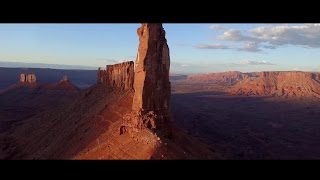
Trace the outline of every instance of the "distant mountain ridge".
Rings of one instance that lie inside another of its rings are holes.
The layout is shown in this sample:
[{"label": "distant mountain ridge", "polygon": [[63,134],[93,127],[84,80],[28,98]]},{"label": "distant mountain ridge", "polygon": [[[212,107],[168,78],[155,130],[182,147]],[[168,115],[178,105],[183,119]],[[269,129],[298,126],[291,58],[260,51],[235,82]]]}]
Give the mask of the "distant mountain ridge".
[{"label": "distant mountain ridge", "polygon": [[0,61],[0,67],[15,68],[42,68],[59,69],[69,69],[86,70],[96,70],[98,67],[85,66],[73,65],[54,64],[38,63],[32,63],[18,62]]}]

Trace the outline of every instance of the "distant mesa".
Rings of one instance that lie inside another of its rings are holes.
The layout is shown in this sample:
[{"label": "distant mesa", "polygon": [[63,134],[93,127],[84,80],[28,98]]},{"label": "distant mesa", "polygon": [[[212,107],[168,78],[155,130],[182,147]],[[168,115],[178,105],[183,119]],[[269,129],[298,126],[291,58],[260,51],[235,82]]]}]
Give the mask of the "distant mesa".
[{"label": "distant mesa", "polygon": [[66,75],[64,75],[60,81],[60,82],[57,83],[53,85],[53,88],[51,90],[63,92],[75,93],[80,92],[80,89],[76,86],[72,84],[69,80],[68,76]]},{"label": "distant mesa", "polygon": [[36,75],[33,73],[21,73],[20,76],[20,82],[23,83],[35,83],[37,82]]},{"label": "distant mesa", "polygon": [[216,83],[227,84],[231,85],[236,83],[242,80],[250,74],[246,73],[242,73],[238,71],[228,71],[230,72],[212,73],[200,74],[196,74],[188,75],[186,80],[192,82],[211,83]]},{"label": "distant mesa", "polygon": [[253,95],[262,96],[266,95],[286,97],[315,97],[320,98],[320,84],[319,80],[320,78],[319,73],[301,72],[294,71],[292,72],[264,72],[258,73],[254,76],[248,76],[233,87],[230,92],[235,95]]},{"label": "distant mesa", "polygon": [[25,92],[32,93],[64,93],[71,94],[80,92],[80,89],[76,86],[71,83],[67,75],[64,75],[60,81],[56,83],[38,83],[37,80],[36,74],[32,73],[21,73],[20,75],[19,82],[12,85],[0,91],[1,94],[6,92],[19,91],[19,93],[27,93]]}]

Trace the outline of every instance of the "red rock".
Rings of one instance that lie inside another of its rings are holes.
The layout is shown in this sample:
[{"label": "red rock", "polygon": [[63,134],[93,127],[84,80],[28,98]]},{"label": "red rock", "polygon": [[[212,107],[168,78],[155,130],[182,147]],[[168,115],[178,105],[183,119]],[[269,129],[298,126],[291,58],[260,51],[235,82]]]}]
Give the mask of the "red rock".
[{"label": "red rock", "polygon": [[153,111],[156,115],[165,117],[163,120],[165,121],[169,115],[170,108],[170,104],[171,88],[169,78],[170,63],[169,50],[165,36],[165,32],[161,24],[152,24],[144,23],[137,31],[140,40],[136,62],[136,66],[134,84],[134,88],[135,92],[133,100],[133,104],[132,109],[135,111],[141,111],[146,112]]},{"label": "red rock", "polygon": [[118,88],[125,90],[133,89],[134,71],[134,64],[131,60],[127,62],[119,63],[120,64],[108,65],[106,66],[106,70],[102,70],[99,68],[97,72],[97,83],[100,84],[105,84],[109,87]]},{"label": "red rock", "polygon": [[320,84],[316,78],[316,74],[309,72],[299,72],[293,71],[295,72],[261,72],[258,76],[254,77],[248,77],[238,83],[231,91],[232,94],[243,95],[270,95],[274,96],[297,97],[311,97],[313,96],[320,97]]},{"label": "red rock", "polygon": [[138,30],[139,41],[140,41],[136,63],[136,70],[135,74],[134,85],[135,93],[133,103],[133,110],[141,109],[151,111],[162,111],[166,112],[169,110],[170,102],[170,89],[169,74],[170,64],[169,49],[165,37],[165,32],[161,24],[143,24]]}]

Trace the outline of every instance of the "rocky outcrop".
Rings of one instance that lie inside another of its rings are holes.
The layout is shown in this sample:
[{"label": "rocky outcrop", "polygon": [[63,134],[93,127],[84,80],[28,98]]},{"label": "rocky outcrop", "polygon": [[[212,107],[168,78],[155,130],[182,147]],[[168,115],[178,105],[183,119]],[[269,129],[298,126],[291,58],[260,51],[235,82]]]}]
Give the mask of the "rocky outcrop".
[{"label": "rocky outcrop", "polygon": [[246,73],[242,73],[238,71],[230,71],[228,72],[214,73],[198,74],[188,75],[187,80],[187,81],[192,82],[196,82],[213,83],[230,84],[234,84],[242,80],[249,75]]},{"label": "rocky outcrop", "polygon": [[97,84],[106,84],[106,70],[102,70],[99,66],[97,73]]},{"label": "rocky outcrop", "polygon": [[134,71],[134,64],[131,60],[127,62],[119,63],[120,64],[108,65],[106,66],[106,70],[101,70],[101,68],[98,69],[97,74],[97,83],[100,84],[105,84],[109,87],[118,88],[124,90],[126,90],[133,89]]},{"label": "rocky outcrop", "polygon": [[143,115],[152,111],[157,116],[155,124],[156,128],[161,128],[169,121],[170,111],[170,104],[171,88],[169,78],[170,63],[169,48],[165,36],[165,32],[161,24],[152,24],[144,23],[137,31],[140,41],[136,60],[134,82],[134,95],[132,108],[134,112],[139,112]]},{"label": "rocky outcrop", "polygon": [[27,74],[27,83],[36,83],[36,78],[35,74],[31,73],[29,74]]},{"label": "rocky outcrop", "polygon": [[23,83],[36,83],[36,75],[32,73],[26,73],[28,74],[22,73],[20,75],[20,82]]},{"label": "rocky outcrop", "polygon": [[320,84],[317,78],[319,75],[318,73],[304,72],[299,72],[296,71],[292,72],[261,72],[258,76],[254,77],[248,77],[243,80],[236,85],[231,91],[232,94],[243,95],[270,95],[274,96],[297,97],[320,97]]},{"label": "rocky outcrop", "polygon": [[69,81],[68,76],[66,75],[64,75],[61,80],[62,81]]}]

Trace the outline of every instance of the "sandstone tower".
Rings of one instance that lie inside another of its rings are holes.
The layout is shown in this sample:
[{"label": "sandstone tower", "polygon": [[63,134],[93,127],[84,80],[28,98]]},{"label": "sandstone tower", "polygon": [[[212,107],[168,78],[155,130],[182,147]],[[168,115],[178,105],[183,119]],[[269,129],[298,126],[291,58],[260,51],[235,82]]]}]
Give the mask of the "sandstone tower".
[{"label": "sandstone tower", "polygon": [[66,75],[64,75],[61,80],[62,81],[69,81],[68,78],[68,76]]},{"label": "sandstone tower", "polygon": [[30,83],[35,83],[36,82],[36,78],[35,74],[31,73],[30,73],[28,74],[27,75],[27,82]]},{"label": "sandstone tower", "polygon": [[21,83],[25,83],[26,81],[26,74],[22,73],[20,75],[20,81]]},{"label": "sandstone tower", "polygon": [[167,123],[165,122],[169,120],[170,112],[170,104],[171,88],[169,78],[170,63],[169,50],[165,36],[165,32],[161,24],[154,24],[144,23],[137,31],[139,38],[139,43],[138,52],[136,60],[134,80],[134,95],[132,109],[139,112],[146,113],[152,111],[159,117],[156,123],[158,128],[160,126]]}]

